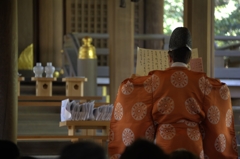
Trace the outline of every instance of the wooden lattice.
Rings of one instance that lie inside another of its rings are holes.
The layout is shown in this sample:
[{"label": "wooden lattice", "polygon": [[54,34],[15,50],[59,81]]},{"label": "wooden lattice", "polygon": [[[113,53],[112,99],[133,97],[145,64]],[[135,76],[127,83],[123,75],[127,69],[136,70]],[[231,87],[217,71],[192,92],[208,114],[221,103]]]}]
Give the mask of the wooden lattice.
[{"label": "wooden lattice", "polygon": [[[67,0],[66,3],[66,29],[67,33],[77,32],[82,33],[108,33],[107,18],[107,0]],[[134,3],[135,14],[134,17],[134,23],[135,33],[138,34],[142,34],[144,30],[143,29],[143,1],[138,2],[140,3]],[[106,39],[93,39],[93,43],[92,44],[97,48],[108,48]],[[108,61],[108,55],[106,54],[97,55],[98,59],[98,66],[108,66],[109,62]],[[135,40],[135,49],[138,45],[138,47],[142,47],[143,45],[143,40]]]},{"label": "wooden lattice", "polygon": [[[69,32],[90,33],[107,33],[107,0],[68,0],[67,3],[67,18],[71,20],[66,20],[72,25],[68,25],[67,30]],[[92,44],[97,48],[107,48],[107,40],[105,39],[93,39],[93,43]],[[108,55],[97,55],[98,59],[98,66],[107,66],[108,64]]]}]

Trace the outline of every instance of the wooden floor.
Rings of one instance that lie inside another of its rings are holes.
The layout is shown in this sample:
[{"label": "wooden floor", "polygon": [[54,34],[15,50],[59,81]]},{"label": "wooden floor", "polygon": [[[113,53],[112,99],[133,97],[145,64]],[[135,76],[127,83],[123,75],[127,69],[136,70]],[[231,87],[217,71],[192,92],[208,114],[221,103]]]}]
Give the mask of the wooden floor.
[{"label": "wooden floor", "polygon": [[43,155],[39,156],[32,156],[30,157],[34,157],[38,159],[58,159],[59,156],[57,155]]},{"label": "wooden floor", "polygon": [[24,141],[26,142],[21,141],[17,143],[17,144],[20,150],[22,155],[27,156],[58,156],[63,148],[68,145],[72,143],[70,142],[63,142],[53,141],[49,142],[43,141],[45,142],[37,141]]}]

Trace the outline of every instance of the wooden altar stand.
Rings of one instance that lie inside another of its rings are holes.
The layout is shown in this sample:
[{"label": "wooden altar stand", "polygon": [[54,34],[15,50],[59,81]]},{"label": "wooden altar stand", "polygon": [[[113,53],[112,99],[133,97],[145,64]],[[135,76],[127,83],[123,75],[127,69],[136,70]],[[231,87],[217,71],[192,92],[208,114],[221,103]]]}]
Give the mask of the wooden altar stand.
[{"label": "wooden altar stand", "polygon": [[32,77],[31,79],[32,81],[36,81],[36,96],[52,96],[52,82],[57,80],[56,79],[56,78],[39,77],[38,77]]},{"label": "wooden altar stand", "polygon": [[88,81],[87,80],[87,78],[83,77],[65,77],[67,78],[63,78],[62,81],[65,82],[66,82],[66,88],[65,86],[66,92],[66,96],[83,96],[84,94],[84,82]]}]

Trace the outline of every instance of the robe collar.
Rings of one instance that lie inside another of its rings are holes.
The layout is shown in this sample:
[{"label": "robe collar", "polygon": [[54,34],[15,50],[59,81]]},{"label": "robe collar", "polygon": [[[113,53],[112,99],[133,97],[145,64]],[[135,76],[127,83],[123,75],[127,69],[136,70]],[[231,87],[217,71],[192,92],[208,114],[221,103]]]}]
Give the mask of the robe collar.
[{"label": "robe collar", "polygon": [[170,66],[173,67],[186,67],[187,69],[187,64],[180,62],[175,62]]}]

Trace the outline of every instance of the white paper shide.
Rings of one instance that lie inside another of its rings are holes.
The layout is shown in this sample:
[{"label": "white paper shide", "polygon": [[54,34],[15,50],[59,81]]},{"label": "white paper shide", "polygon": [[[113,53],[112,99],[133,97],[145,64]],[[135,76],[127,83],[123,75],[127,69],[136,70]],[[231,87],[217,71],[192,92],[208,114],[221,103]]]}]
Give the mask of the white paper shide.
[{"label": "white paper shide", "polygon": [[80,102],[74,100],[70,102],[69,99],[66,99],[62,101],[61,110],[61,121],[67,121],[71,120],[76,121],[84,121],[88,120],[95,121],[93,120],[102,121],[109,121],[111,118],[113,108],[113,104],[103,105],[96,108],[94,106],[94,101],[82,103],[78,103]]}]

